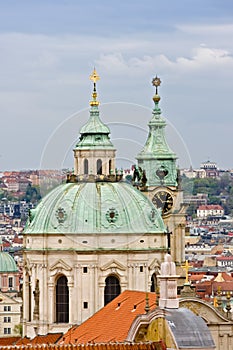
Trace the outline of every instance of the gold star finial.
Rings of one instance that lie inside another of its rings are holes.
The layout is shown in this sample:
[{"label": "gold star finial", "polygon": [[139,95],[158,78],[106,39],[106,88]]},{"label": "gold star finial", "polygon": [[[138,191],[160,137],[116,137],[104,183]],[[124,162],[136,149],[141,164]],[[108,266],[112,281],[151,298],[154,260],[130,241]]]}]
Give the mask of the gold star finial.
[{"label": "gold star finial", "polygon": [[161,84],[161,80],[156,74],[156,77],[152,79],[152,85],[156,87],[156,94],[158,94],[158,86],[162,85]]},{"label": "gold star finial", "polygon": [[152,83],[152,85],[157,87],[161,85],[161,80],[158,76],[157,78],[157,74],[155,78],[153,78]]},{"label": "gold star finial", "polygon": [[156,77],[152,79],[152,85],[156,87],[156,92],[153,98],[154,102],[157,103],[160,101],[160,96],[158,94],[158,86],[162,85],[161,84],[161,80],[156,74]]},{"label": "gold star finial", "polygon": [[90,80],[92,80],[94,84],[99,80],[100,80],[100,78],[96,71],[95,67],[91,75],[90,76]]}]

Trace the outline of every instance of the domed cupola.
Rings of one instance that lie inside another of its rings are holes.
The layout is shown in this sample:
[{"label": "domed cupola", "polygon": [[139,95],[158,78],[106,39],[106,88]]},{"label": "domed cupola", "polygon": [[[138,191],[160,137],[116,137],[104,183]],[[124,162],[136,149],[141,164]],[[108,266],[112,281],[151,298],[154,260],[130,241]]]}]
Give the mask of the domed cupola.
[{"label": "domed cupola", "polygon": [[17,272],[18,272],[18,269],[16,265],[15,261],[12,256],[8,253],[3,251],[3,248],[2,241],[0,238],[0,273]]},{"label": "domed cupola", "polygon": [[99,116],[99,102],[97,99],[96,82],[100,79],[95,69],[90,77],[94,84],[92,96],[92,100],[90,102],[91,109],[90,110],[90,116],[88,122],[80,129],[80,138],[75,147],[74,152],[74,175],[107,175],[114,174],[115,170],[115,149],[110,139],[110,130],[101,120]]}]

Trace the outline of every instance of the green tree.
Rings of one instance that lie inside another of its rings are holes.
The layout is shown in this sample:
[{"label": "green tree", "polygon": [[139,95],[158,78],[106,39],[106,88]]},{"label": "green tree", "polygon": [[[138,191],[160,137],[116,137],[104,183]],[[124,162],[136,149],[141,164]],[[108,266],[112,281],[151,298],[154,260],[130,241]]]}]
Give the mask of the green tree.
[{"label": "green tree", "polygon": [[30,184],[28,184],[25,195],[23,197],[24,200],[29,203],[29,202],[34,204],[38,202],[41,198],[40,192],[39,191],[39,187],[33,186]]}]

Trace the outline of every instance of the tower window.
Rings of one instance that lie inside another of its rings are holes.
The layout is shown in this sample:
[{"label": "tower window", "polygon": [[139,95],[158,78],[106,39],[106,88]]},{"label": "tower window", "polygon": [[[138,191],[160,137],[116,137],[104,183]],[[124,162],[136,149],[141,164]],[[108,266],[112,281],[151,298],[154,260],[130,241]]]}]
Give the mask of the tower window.
[{"label": "tower window", "polygon": [[112,276],[108,276],[105,281],[104,298],[104,305],[108,304],[111,301],[121,293],[121,290],[119,280],[117,277],[110,275]]},{"label": "tower window", "polygon": [[83,269],[83,273],[87,273],[88,271],[88,270],[87,266],[84,266]]},{"label": "tower window", "polygon": [[102,175],[102,161],[103,160],[99,159],[97,161],[97,173],[98,175]]},{"label": "tower window", "polygon": [[10,289],[11,288],[13,287],[13,277],[9,277],[8,284]]},{"label": "tower window", "polygon": [[88,172],[88,159],[84,159],[84,174],[86,174],[87,176]]},{"label": "tower window", "polygon": [[56,322],[59,323],[68,323],[69,321],[69,292],[67,284],[67,279],[65,276],[61,276],[57,281],[56,290]]},{"label": "tower window", "polygon": [[140,272],[143,272],[143,266],[140,266]]},{"label": "tower window", "polygon": [[109,163],[109,174],[111,174],[112,170],[112,160],[110,158]]},{"label": "tower window", "polygon": [[88,302],[83,302],[83,308],[86,309],[88,308]]}]

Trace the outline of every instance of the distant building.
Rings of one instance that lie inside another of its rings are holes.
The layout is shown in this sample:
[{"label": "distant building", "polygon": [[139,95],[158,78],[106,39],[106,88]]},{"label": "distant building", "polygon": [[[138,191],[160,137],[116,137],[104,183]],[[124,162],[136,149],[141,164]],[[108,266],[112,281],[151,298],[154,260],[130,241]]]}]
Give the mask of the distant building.
[{"label": "distant building", "polygon": [[208,197],[208,194],[202,193],[197,193],[197,195],[185,195],[184,198],[184,203],[198,205],[196,206],[205,205],[207,204]]},{"label": "distant building", "polygon": [[197,217],[203,219],[205,219],[209,217],[220,217],[224,216],[224,210],[222,206],[218,205],[202,205],[198,207],[197,212]]},{"label": "distant building", "polygon": [[21,315],[22,299],[18,297],[19,287],[19,272],[15,262],[13,258],[9,253],[3,252],[3,247],[1,242],[0,244],[0,336],[6,336],[13,335],[15,326],[20,324],[21,320]]},{"label": "distant building", "polygon": [[1,241],[0,244],[0,289],[1,291],[10,295],[16,295],[19,291],[19,272],[16,264],[12,256],[8,253],[3,251],[3,246]]},{"label": "distant building", "polygon": [[215,178],[219,177],[219,170],[218,170],[215,162],[207,161],[201,164],[201,169],[203,169],[205,171],[207,179],[208,178]]},{"label": "distant building", "polygon": [[21,316],[22,298],[10,297],[5,293],[0,292],[0,337],[7,337],[16,335],[15,326],[18,326],[21,322]]}]

